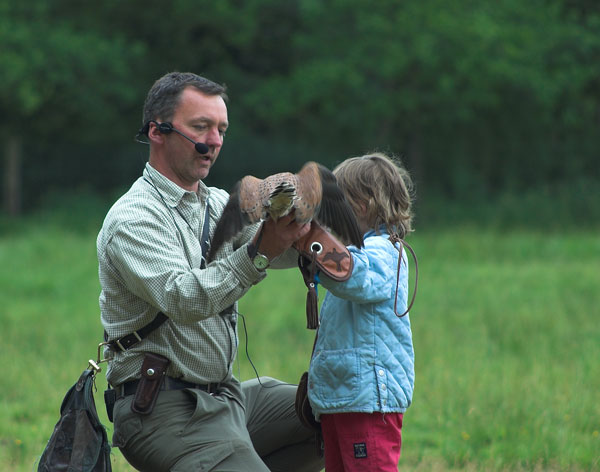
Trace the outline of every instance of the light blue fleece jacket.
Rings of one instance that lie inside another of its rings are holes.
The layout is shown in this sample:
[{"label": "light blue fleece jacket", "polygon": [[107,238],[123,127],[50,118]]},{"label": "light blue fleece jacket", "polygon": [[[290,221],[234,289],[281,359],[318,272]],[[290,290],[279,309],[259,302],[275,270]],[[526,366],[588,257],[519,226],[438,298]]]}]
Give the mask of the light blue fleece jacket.
[{"label": "light blue fleece jacket", "polygon": [[[321,308],[321,323],[315,348],[309,371],[309,399],[315,414],[351,412],[404,412],[411,404],[414,385],[414,354],[409,314],[399,319],[394,312],[394,299],[396,287],[399,252],[388,239],[389,235],[381,230],[381,234],[371,231],[364,235],[365,247],[360,250],[353,246],[348,247],[355,263],[350,280],[339,283],[321,275],[320,283],[328,290]],[[403,252],[398,291],[397,311],[400,315],[407,309],[408,269],[406,253]]]}]

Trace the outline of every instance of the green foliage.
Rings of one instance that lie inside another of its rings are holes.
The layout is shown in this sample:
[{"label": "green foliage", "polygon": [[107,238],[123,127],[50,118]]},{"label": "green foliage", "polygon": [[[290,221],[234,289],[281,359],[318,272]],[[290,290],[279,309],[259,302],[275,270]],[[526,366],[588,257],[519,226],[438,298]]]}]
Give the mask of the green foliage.
[{"label": "green foliage", "polygon": [[[119,110],[138,98],[133,83],[128,83],[135,61],[139,59],[144,51],[143,44],[128,41],[120,34],[105,36],[90,29],[82,29],[77,19],[59,8],[60,2],[54,4],[41,0],[34,0],[25,4],[4,0],[0,17],[0,43],[4,52],[0,58],[0,68],[3,87],[0,93],[0,110],[5,117],[11,117],[7,124],[13,133],[35,133],[47,138],[57,131],[71,130],[70,138],[84,134],[89,137],[86,126],[94,120],[112,119]],[[88,121],[79,122],[84,116]]]},{"label": "green foliage", "polygon": [[[475,470],[497,471],[562,470],[597,470],[600,465],[600,411],[596,395],[600,387],[600,329],[595,315],[599,304],[597,258],[600,246],[596,231],[572,232],[493,231],[455,226],[450,230],[418,231],[409,238],[419,257],[419,292],[411,316],[416,354],[416,387],[414,401],[405,416],[400,470],[428,471]],[[5,362],[0,384],[0,469],[15,472],[32,470],[59,416],[61,398],[96,352],[96,346],[103,336],[98,311],[99,286],[97,276],[94,226],[99,226],[102,218],[91,215],[89,227],[73,226],[62,210],[55,221],[50,210],[27,220],[19,220],[18,227],[4,225],[0,234],[0,318],[3,328],[2,358]],[[270,375],[293,383],[307,367],[314,334],[305,329],[304,298],[307,291],[297,270],[273,272],[242,299],[240,305],[247,327],[247,340],[241,323],[238,361],[235,369],[242,380],[255,376],[246,354],[247,350],[260,375]],[[102,373],[98,376],[96,400],[101,418],[112,435],[112,426],[106,418],[101,397],[106,384]],[[114,450],[115,470],[131,471],[118,450]],[[78,214],[76,203],[69,210]]]},{"label": "green foliage", "polygon": [[[340,2],[301,2],[301,22],[304,26],[295,36],[292,53],[298,60],[289,72],[268,78],[244,98],[256,112],[254,126],[282,128],[280,120],[273,121],[274,114],[287,124],[282,131],[342,152],[354,154],[377,147],[388,147],[401,151],[420,178],[430,185],[452,191],[463,188],[465,171],[475,174],[468,184],[480,179],[487,188],[501,187],[510,179],[539,183],[555,175],[560,154],[575,148],[577,138],[570,138],[572,132],[593,131],[588,125],[598,113],[598,63],[593,60],[600,45],[594,21],[590,18],[587,27],[564,17],[559,2],[538,1],[525,4],[521,2],[367,2],[356,0]],[[576,156],[573,161],[586,161],[586,156]]]},{"label": "green foliage", "polygon": [[23,136],[26,157],[23,174],[26,206],[31,209],[40,203],[34,196],[56,187],[64,189],[86,185],[101,192],[128,185],[147,149],[130,147],[138,127],[144,95],[156,78],[171,70],[192,70],[229,86],[231,129],[210,183],[227,188],[245,173],[265,175],[275,169],[294,170],[310,158],[331,166],[349,156],[379,149],[402,156],[421,190],[464,202],[473,194],[493,202],[509,191],[520,192],[544,186],[567,185],[583,178],[600,182],[598,127],[600,108],[600,8],[588,0],[427,1],[301,0],[224,0],[219,2],[180,0],[165,3],[107,0],[100,4],[73,0],[31,0],[25,7],[12,0],[0,0],[0,80],[0,110],[13,133]]}]

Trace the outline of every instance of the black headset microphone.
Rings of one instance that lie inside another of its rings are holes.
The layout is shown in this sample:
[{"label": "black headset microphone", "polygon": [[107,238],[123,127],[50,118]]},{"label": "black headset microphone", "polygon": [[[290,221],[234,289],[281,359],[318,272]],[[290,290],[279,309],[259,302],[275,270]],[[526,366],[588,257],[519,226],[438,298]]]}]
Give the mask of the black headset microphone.
[{"label": "black headset microphone", "polygon": [[192,139],[185,134],[173,127],[172,123],[166,122],[159,123],[154,120],[150,121],[138,132],[138,136],[143,135],[147,135],[149,131],[149,127],[150,123],[156,124],[159,132],[163,134],[170,134],[171,132],[175,132],[194,144],[195,149],[198,153],[202,154],[206,154],[209,152],[209,148],[206,144],[201,142],[197,142]]}]

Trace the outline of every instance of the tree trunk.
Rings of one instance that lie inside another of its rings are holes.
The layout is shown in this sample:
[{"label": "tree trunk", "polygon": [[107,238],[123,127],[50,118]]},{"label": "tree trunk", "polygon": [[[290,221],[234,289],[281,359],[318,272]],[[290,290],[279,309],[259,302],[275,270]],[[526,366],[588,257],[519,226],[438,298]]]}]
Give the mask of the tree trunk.
[{"label": "tree trunk", "polygon": [[6,213],[11,216],[18,216],[22,211],[21,202],[21,188],[22,184],[21,179],[22,147],[22,141],[20,136],[10,136],[7,141],[5,147],[4,180],[4,185],[3,206]]}]

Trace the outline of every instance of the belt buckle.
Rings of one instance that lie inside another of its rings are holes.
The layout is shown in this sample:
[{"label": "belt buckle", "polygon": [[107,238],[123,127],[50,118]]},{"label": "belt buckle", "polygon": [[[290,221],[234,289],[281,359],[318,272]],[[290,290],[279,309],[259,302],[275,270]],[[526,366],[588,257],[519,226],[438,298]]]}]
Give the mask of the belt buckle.
[{"label": "belt buckle", "polygon": [[118,399],[124,397],[125,397],[125,386],[126,382],[124,382],[115,387],[113,387],[113,391],[114,390],[116,395],[116,399]]},{"label": "belt buckle", "polygon": [[[122,352],[124,352],[132,345],[137,343],[138,342],[142,341],[142,339],[140,335],[139,335],[137,331],[132,331],[134,332],[129,335],[125,336],[116,340],[116,345],[120,348]],[[129,342],[127,346],[124,346],[121,342],[121,341],[125,341],[131,334],[135,336],[135,338],[138,340]]]}]

